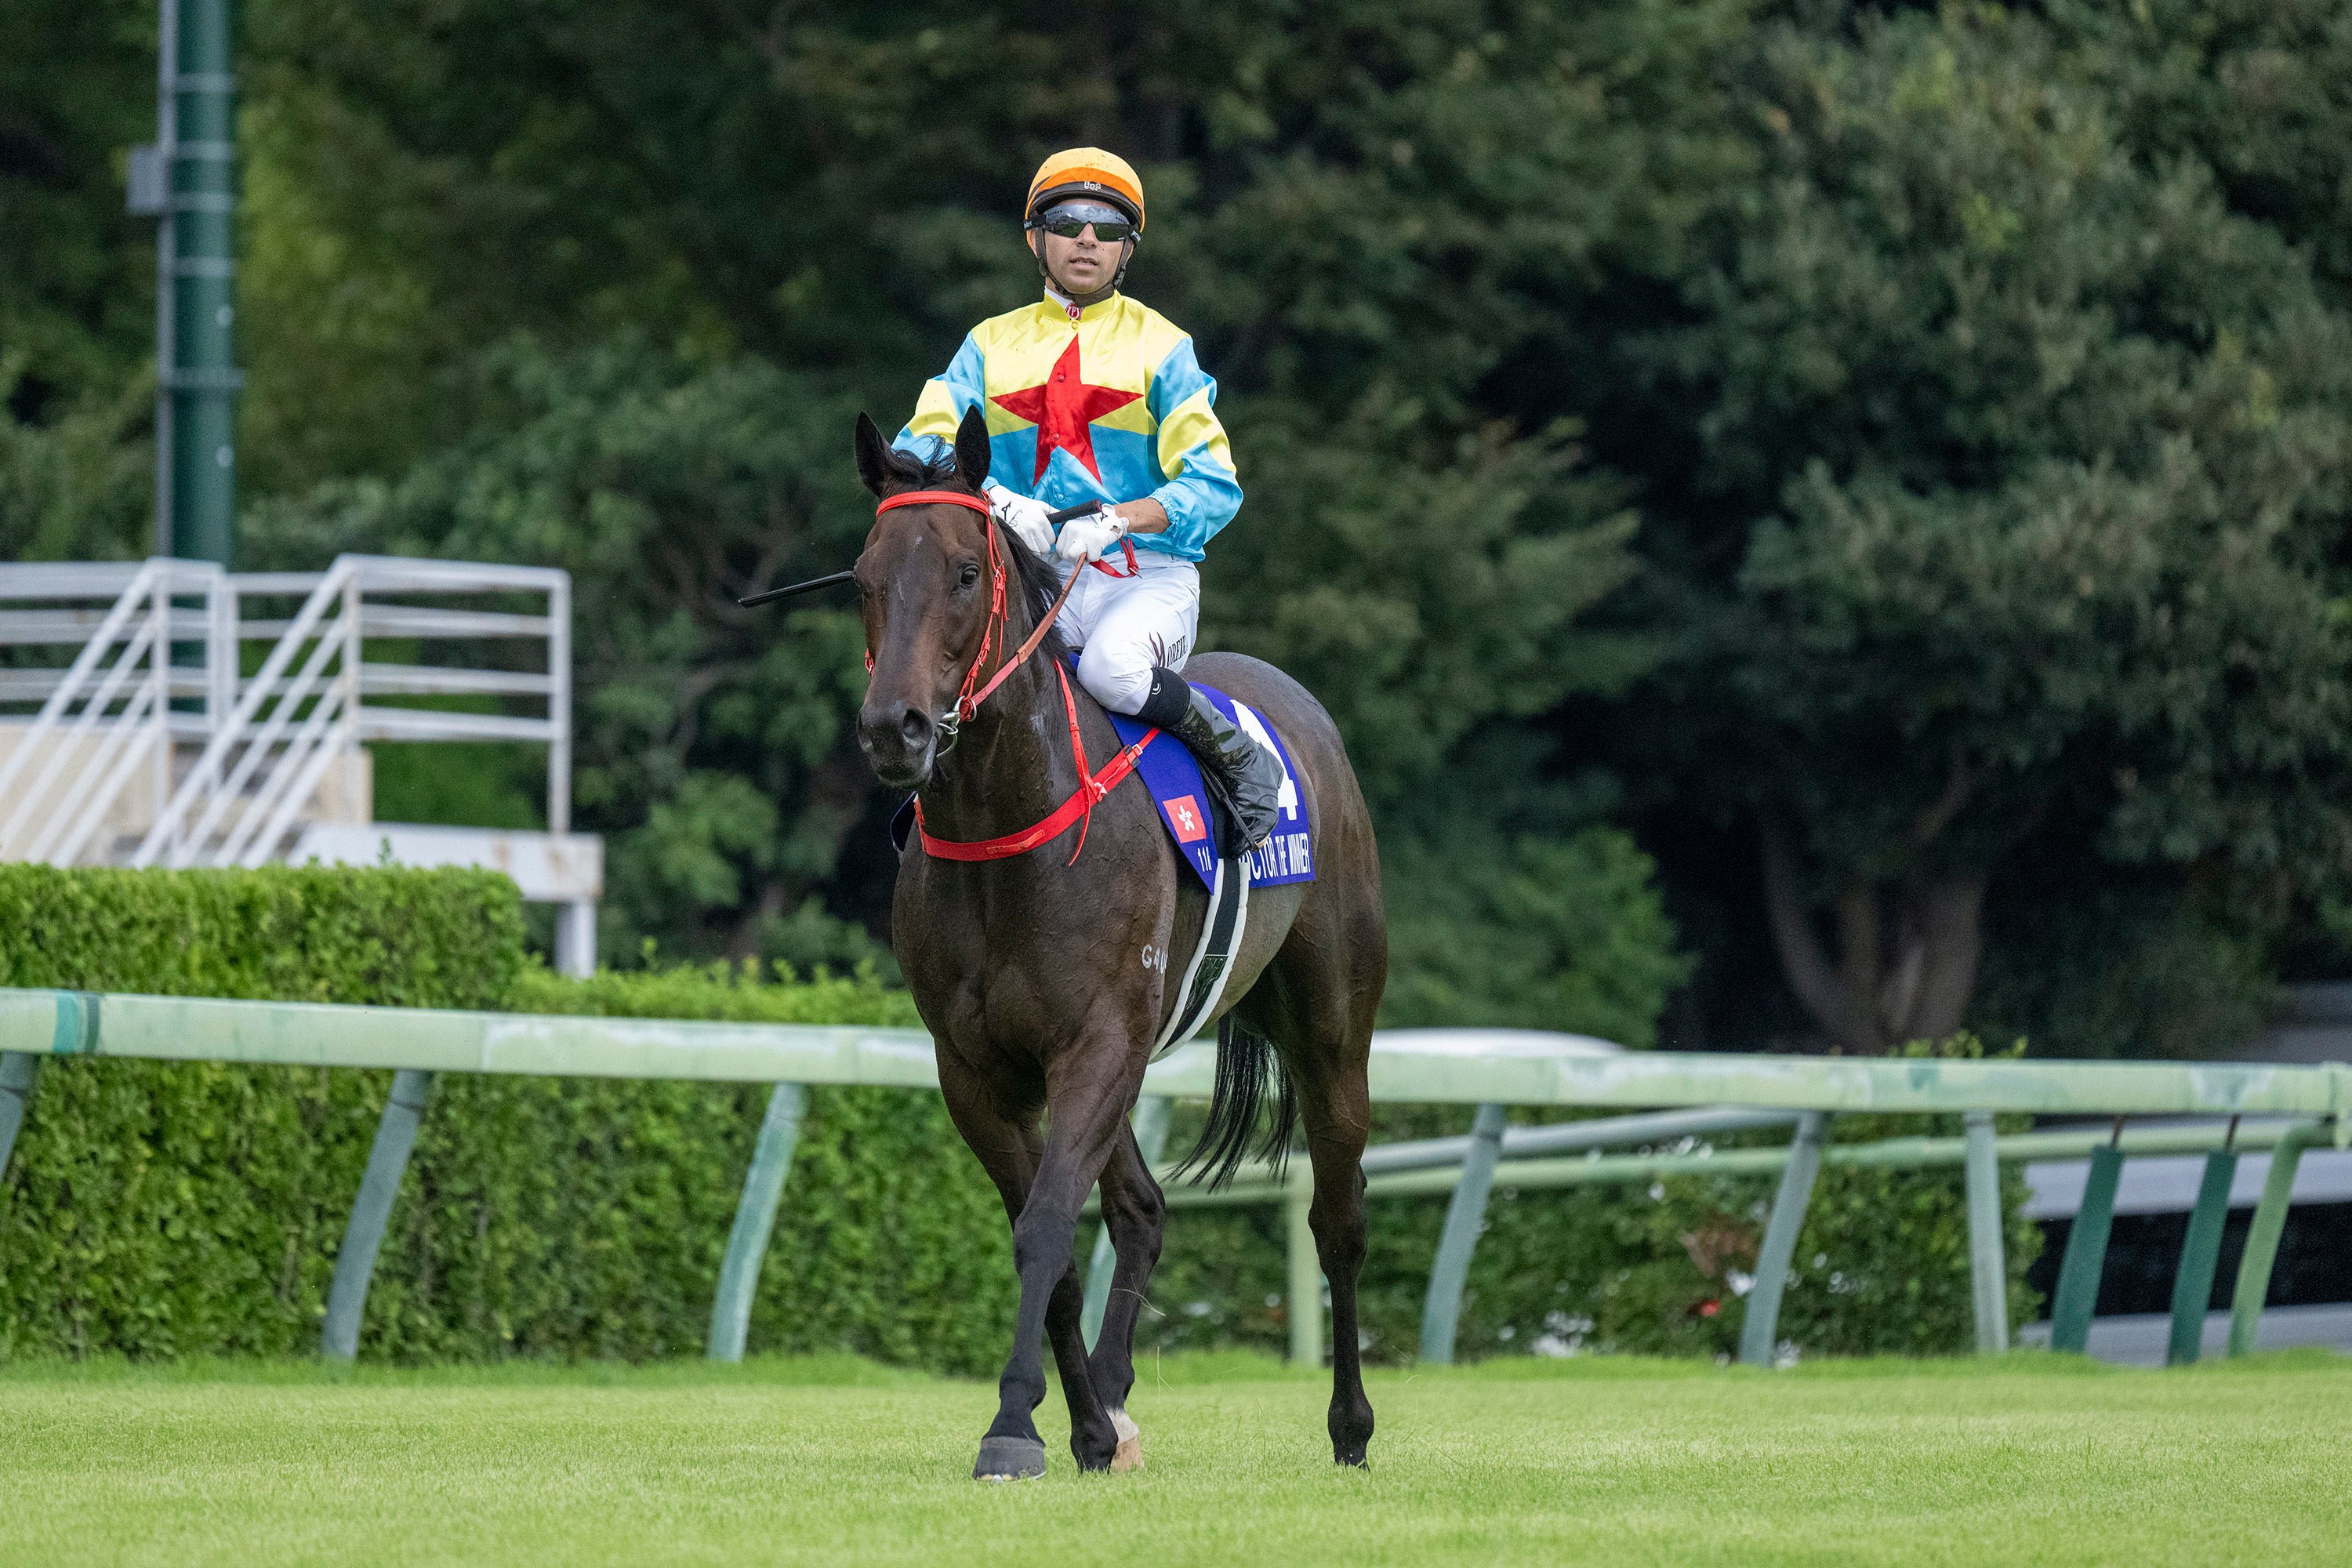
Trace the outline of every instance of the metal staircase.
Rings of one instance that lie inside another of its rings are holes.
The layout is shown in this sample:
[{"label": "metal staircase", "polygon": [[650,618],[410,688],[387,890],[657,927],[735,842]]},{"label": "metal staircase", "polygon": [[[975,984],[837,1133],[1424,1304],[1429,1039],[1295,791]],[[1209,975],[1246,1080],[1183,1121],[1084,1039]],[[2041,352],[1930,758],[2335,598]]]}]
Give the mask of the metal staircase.
[{"label": "metal staircase", "polygon": [[[485,863],[510,872],[529,897],[566,905],[558,944],[564,968],[581,968],[593,946],[593,906],[601,886],[601,843],[570,833],[570,576],[561,570],[345,554],[321,574],[230,574],[211,563],[156,558],[143,563],[0,565],[0,859],[169,868],[255,866],[275,859],[370,860],[407,847],[426,863]],[[525,835],[373,823],[368,742],[527,742],[549,747],[547,833]],[[485,595],[540,602],[534,613],[449,603]],[[281,619],[246,614],[250,603],[295,606]],[[404,649],[405,663],[371,662],[371,647]],[[544,651],[491,658],[488,648],[520,643]]]},{"label": "metal staircase", "polygon": [[[29,652],[0,671],[0,858],[66,865],[115,861],[120,840],[158,814],[173,789],[178,749],[211,731],[235,680],[234,602],[226,574],[209,564],[157,559],[129,565],[68,563],[8,566],[0,573],[0,647]],[[39,657],[79,644],[79,651],[62,669]],[[6,713],[37,703],[28,721]]]}]

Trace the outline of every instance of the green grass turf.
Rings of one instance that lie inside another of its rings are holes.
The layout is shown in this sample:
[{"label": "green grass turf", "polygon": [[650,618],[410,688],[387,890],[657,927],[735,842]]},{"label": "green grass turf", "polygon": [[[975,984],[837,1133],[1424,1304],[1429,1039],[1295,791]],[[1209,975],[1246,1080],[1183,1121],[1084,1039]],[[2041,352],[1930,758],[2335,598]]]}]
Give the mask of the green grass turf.
[{"label": "green grass turf", "polygon": [[2037,1354],[1976,1363],[1822,1364],[1776,1374],[1644,1362],[1507,1363],[1373,1377],[1380,1426],[1369,1474],[1335,1470],[1322,1430],[1326,1382],[1236,1356],[1147,1362],[1131,1408],[1143,1426],[1147,1469],[1126,1477],[1076,1475],[1057,1394],[1041,1411],[1052,1472],[1042,1482],[985,1487],[965,1479],[993,1390],[833,1359],[638,1368],[383,1370],[265,1365],[0,1367],[0,1563],[706,1563],[1307,1564],[2343,1562],[2352,1555],[2352,1360],[2305,1352],[2168,1373],[2119,1372]]}]

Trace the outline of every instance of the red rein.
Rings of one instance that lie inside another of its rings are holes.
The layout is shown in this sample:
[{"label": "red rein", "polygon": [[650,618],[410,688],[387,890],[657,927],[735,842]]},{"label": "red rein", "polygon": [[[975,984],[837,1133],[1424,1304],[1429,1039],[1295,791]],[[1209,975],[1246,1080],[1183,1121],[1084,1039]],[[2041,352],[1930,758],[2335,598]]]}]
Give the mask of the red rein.
[{"label": "red rein", "polygon": [[[952,841],[935,837],[928,833],[919,795],[914,803],[919,837],[926,853],[939,858],[960,861],[983,861],[1013,858],[1048,842],[1078,823],[1081,830],[1069,863],[1082,851],[1092,810],[1132,770],[1139,754],[1160,733],[1152,729],[1091,774],[1067,671],[1056,666],[1080,785],[1049,816],[1020,832],[979,841]],[[1077,578],[1075,573],[1031,635],[1010,658],[1002,658],[992,677],[975,691],[974,687],[992,648],[1002,649],[1005,642],[1007,577],[992,510],[986,500],[960,491],[919,490],[892,495],[877,504],[877,515],[910,504],[949,504],[981,512],[984,520],[991,584],[990,611],[980,647],[960,688],[950,720],[958,726],[974,717],[981,703],[1037,649],[1067,600]],[[1136,570],[1130,547],[1128,575]]]}]

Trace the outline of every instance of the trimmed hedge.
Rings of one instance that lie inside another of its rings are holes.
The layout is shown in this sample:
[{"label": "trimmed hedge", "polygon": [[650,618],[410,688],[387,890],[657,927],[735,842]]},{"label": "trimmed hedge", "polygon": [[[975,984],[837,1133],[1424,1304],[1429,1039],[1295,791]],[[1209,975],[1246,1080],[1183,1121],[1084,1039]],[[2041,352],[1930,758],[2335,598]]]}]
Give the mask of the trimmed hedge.
[{"label": "trimmed hedge", "polygon": [[[387,1088],[389,1073],[95,1059],[49,1062],[0,1191],[0,1354],[305,1354],[314,1351],[336,1247]],[[360,1352],[370,1359],[635,1358],[698,1353],[739,1190],[769,1092],[765,1086],[446,1075],[438,1080],[376,1273]],[[0,867],[0,984],[681,1018],[914,1025],[910,1000],[866,976],[801,981],[716,966],[560,979],[528,959],[512,884],[483,873],[394,869],[136,873]],[[998,1200],[932,1093],[881,1089],[813,1091],[750,1326],[753,1350],[852,1349],[882,1359],[980,1375],[999,1364],[1017,1303],[1008,1231]],[[1583,1348],[1720,1355],[1733,1350],[1770,1180],[1682,1178],[1650,1187],[1496,1194],[1463,1313],[1463,1354]],[[1956,1352],[1970,1342],[1965,1218],[1958,1172],[1904,1173],[1824,1170],[1783,1311],[1783,1332],[1808,1353]],[[1285,1337],[1282,1214],[1265,1207],[1173,1212],[1143,1343],[1281,1345]],[[1364,1279],[1365,1324],[1375,1360],[1410,1359],[1443,1200],[1378,1202]],[[1381,1137],[1456,1131],[1466,1111],[1390,1107]],[[2011,1220],[2012,1321],[2030,1315],[2022,1277],[2040,1233]],[[1841,1119],[1842,1139],[1924,1131],[1917,1119]]]},{"label": "trimmed hedge", "polygon": [[[0,1192],[0,1353],[282,1353],[313,1346],[340,1234],[389,1080],[389,1074],[100,1059],[47,1063]],[[0,865],[0,985],[466,1008],[500,1006],[527,964],[520,906],[512,882],[483,872],[273,868],[233,872],[73,870]]]},{"label": "trimmed hedge", "polygon": [[[300,1354],[313,1352],[336,1249],[389,1081],[389,1073],[99,1059],[48,1062],[0,1192],[0,1354]],[[439,1079],[379,1264],[361,1353],[400,1360],[665,1355],[701,1350],[719,1263],[768,1091],[766,1087],[447,1075]],[[719,967],[564,981],[530,961],[512,884],[480,872],[274,868],[230,872],[69,871],[0,867],[0,984],[142,993],[783,1022],[911,1024],[911,1003],[869,978],[768,981]],[[751,1328],[754,1349],[848,1347],[888,1360],[979,1373],[1000,1356],[1014,1302],[1003,1210],[932,1094],[847,1089],[814,1092]]]},{"label": "trimmed hedge", "polygon": [[[376,1275],[362,1352],[404,1360],[520,1355],[630,1358],[698,1353],[739,1192],[770,1092],[768,1086],[454,1076],[439,1080]],[[847,1348],[885,1360],[975,1374],[992,1370],[1003,1352],[1017,1300],[1003,1209],[932,1092],[873,1089],[813,1089],[757,1294],[748,1342],[753,1351]],[[718,966],[571,981],[532,971],[512,996],[522,1011],[778,1023],[917,1024],[910,1000],[866,978],[768,981]]]},{"label": "trimmed hedge", "polygon": [[485,871],[271,867],[247,871],[62,870],[40,866],[0,863],[0,986],[476,1009],[501,1008],[528,964],[519,897],[509,879]]}]

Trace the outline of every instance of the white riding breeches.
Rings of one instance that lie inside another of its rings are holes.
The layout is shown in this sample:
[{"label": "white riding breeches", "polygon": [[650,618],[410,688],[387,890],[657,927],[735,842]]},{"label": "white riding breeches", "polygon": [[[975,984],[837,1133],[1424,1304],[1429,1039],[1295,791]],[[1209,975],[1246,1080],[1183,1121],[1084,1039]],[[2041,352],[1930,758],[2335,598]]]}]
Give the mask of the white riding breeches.
[{"label": "white riding breeches", "polygon": [[[1078,568],[1078,581],[1057,621],[1066,646],[1082,650],[1077,669],[1080,683],[1108,710],[1123,714],[1135,714],[1149,695],[1154,666],[1181,671],[1197,635],[1200,585],[1196,564],[1152,551],[1138,551],[1136,575],[1113,575],[1087,565]],[[1107,554],[1104,563],[1122,574],[1127,571],[1125,551]]]}]

